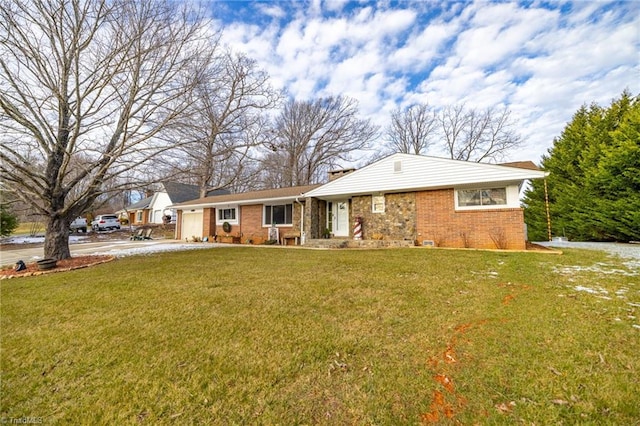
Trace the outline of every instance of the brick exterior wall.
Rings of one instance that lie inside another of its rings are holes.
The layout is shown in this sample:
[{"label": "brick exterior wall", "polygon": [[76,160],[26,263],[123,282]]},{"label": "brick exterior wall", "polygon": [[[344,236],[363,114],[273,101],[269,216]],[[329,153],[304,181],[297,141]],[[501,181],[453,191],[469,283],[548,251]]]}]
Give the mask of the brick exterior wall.
[{"label": "brick exterior wall", "polygon": [[526,249],[523,209],[519,208],[455,211],[453,188],[443,190],[416,192],[417,238],[417,243],[421,245],[424,240],[432,240],[438,247],[462,247],[481,248]]},{"label": "brick exterior wall", "polygon": [[[232,225],[232,228],[228,235],[235,237],[240,237],[241,243],[261,244],[268,240],[269,227],[263,227],[263,204],[247,205],[239,206],[239,225]],[[293,202],[292,219],[292,226],[278,226],[280,236],[288,232],[300,230],[300,205]],[[215,235],[222,236],[226,235],[221,225],[215,225],[215,215],[213,215],[211,222],[211,229],[215,231]],[[206,225],[206,216],[205,218],[205,227]]]},{"label": "brick exterior wall", "polygon": [[213,208],[203,208],[203,230],[202,235],[207,237],[211,240],[215,232],[215,220],[216,210]]},{"label": "brick exterior wall", "polygon": [[149,211],[148,210],[144,210],[142,216],[142,220],[140,221],[136,221],[137,215],[137,209],[136,211],[132,211],[128,212],[128,216],[129,222],[130,224],[139,226],[147,224],[148,222]]},{"label": "brick exterior wall", "polygon": [[182,239],[182,231],[181,227],[182,223],[182,210],[178,210],[177,213],[176,223],[175,232],[175,239],[179,240]]}]

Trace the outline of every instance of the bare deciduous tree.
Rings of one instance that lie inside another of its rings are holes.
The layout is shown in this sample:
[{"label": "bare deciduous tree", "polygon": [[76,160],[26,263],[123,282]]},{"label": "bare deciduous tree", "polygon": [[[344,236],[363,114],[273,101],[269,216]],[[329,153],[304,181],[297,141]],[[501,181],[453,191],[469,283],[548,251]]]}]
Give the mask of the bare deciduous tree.
[{"label": "bare deciduous tree", "polygon": [[507,152],[521,145],[522,141],[515,128],[515,122],[510,118],[510,113],[507,109],[497,110],[492,108],[482,111],[475,109],[468,109],[463,105],[445,107],[440,113],[439,118],[445,148],[450,158],[459,160],[479,162],[497,160],[501,160]]},{"label": "bare deciduous tree", "polygon": [[0,148],[0,173],[6,188],[46,217],[45,257],[59,259],[69,258],[68,227],[73,218],[87,210],[107,190],[119,190],[117,178],[129,172],[170,147],[159,135],[188,104],[185,94],[197,77],[188,72],[188,65],[202,56],[202,50],[210,50],[209,35],[204,29],[204,22],[190,6],[168,1],[72,0],[0,0]]},{"label": "bare deciduous tree", "polygon": [[435,111],[430,108],[428,104],[416,104],[404,110],[399,108],[392,112],[391,119],[391,123],[387,130],[387,134],[393,152],[412,154],[424,154],[433,143],[433,138],[437,131],[438,127],[438,121]]},{"label": "bare deciduous tree", "polygon": [[359,119],[357,102],[353,99],[339,96],[323,98],[310,101],[289,101],[275,121],[275,140],[271,145],[272,152],[266,156],[265,167],[266,179],[278,186],[293,186],[304,185],[321,181],[328,169],[337,165],[340,160],[349,161],[352,153],[365,147],[376,136],[378,129],[367,120]]},{"label": "bare deciduous tree", "polygon": [[253,174],[246,174],[248,165],[243,164],[256,152],[255,148],[263,145],[270,134],[266,129],[267,123],[264,113],[277,106],[282,95],[270,86],[267,74],[258,68],[256,62],[245,56],[226,51],[214,57],[198,82],[194,91],[190,93],[189,106],[173,128],[176,139],[181,141],[180,147],[173,157],[171,168],[200,187],[200,196],[204,197],[208,191],[220,188],[245,187]]}]

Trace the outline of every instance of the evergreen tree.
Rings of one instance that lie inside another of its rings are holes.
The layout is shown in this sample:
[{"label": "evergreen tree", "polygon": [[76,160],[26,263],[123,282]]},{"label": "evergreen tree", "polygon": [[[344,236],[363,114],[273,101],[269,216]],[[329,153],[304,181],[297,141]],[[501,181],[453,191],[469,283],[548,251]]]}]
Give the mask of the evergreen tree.
[{"label": "evergreen tree", "polygon": [[[640,240],[640,97],[634,97],[625,91],[619,99],[614,100],[608,109],[594,104],[588,107],[584,106],[578,110],[542,161],[542,168],[551,173],[547,179],[549,204],[553,235],[564,235],[573,240],[621,241]],[[534,181],[531,187],[525,194],[525,218],[529,228],[529,237],[533,240],[547,240],[547,232],[544,181]]]},{"label": "evergreen tree", "polygon": [[18,225],[18,220],[16,216],[10,211],[8,209],[4,204],[0,204],[0,236],[5,237],[10,235],[15,229]]}]

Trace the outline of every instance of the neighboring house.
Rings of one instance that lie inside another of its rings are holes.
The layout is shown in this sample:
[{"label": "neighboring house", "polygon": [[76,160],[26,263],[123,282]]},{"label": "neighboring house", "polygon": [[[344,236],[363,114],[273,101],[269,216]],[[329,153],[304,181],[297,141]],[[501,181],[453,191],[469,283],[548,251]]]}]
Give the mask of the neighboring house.
[{"label": "neighboring house", "polygon": [[153,197],[151,196],[143,199],[133,204],[128,206],[124,209],[116,212],[121,218],[126,217],[129,221],[130,224],[141,225],[145,224],[149,222],[149,206]]},{"label": "neighboring house", "polygon": [[[526,232],[519,194],[525,180],[543,178],[547,175],[530,162],[509,163],[505,165],[486,164],[407,154],[395,154],[356,171],[349,171],[325,184],[209,197],[171,206],[179,212],[175,238],[210,237],[232,234],[242,242],[259,243],[271,238],[269,234],[274,223],[280,234],[299,235],[303,244],[330,234],[334,239],[353,239],[356,222],[361,223],[361,240],[404,241],[410,244],[456,247],[520,249],[526,248]],[[230,232],[222,231],[223,222],[228,222],[231,227]]]},{"label": "neighboring house", "polygon": [[[166,222],[175,223],[177,217],[175,209],[168,207],[171,205],[199,198],[199,190],[198,186],[185,184],[176,182],[161,182],[161,190],[157,191],[151,196],[143,199],[116,213],[125,213],[131,224],[135,225],[156,224],[161,224]],[[229,194],[228,190],[217,190],[209,192],[209,195],[218,194]]]}]

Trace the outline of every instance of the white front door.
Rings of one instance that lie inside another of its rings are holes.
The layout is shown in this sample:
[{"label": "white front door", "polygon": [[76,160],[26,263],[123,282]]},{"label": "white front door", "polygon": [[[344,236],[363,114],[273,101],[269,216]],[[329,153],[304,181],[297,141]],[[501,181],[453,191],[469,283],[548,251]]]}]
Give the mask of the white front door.
[{"label": "white front door", "polygon": [[332,203],[332,211],[331,213],[333,218],[332,229],[334,236],[341,237],[349,237],[349,204],[348,199],[344,201],[337,201]]}]

